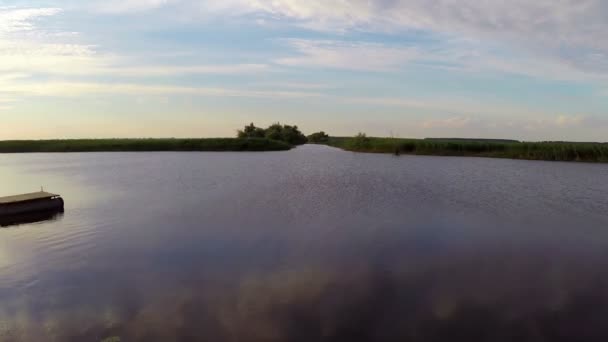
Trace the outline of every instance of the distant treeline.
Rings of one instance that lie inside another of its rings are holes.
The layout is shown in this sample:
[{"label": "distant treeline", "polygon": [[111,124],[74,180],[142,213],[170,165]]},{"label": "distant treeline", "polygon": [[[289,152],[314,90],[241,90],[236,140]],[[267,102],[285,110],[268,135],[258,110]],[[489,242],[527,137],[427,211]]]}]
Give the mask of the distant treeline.
[{"label": "distant treeline", "polygon": [[237,132],[237,138],[265,138],[273,140],[282,141],[291,145],[294,146],[310,143],[319,144],[328,142],[330,137],[323,131],[314,133],[306,137],[299,129],[298,126],[284,125],[277,123],[273,124],[267,128],[256,127],[253,122],[249,125],[244,127],[244,129]]},{"label": "distant treeline", "polygon": [[0,141],[0,153],[21,153],[44,152],[141,152],[164,151],[279,151],[288,150],[292,148],[289,144],[279,141],[262,138],[211,138],[207,139],[86,139],[64,140],[24,140]]},{"label": "distant treeline", "polygon": [[299,130],[297,126],[285,125],[278,123],[273,124],[267,128],[259,128],[252,123],[236,133],[238,138],[264,138],[276,141],[280,141],[293,146],[301,145],[308,142],[308,138]]},{"label": "distant treeline", "polygon": [[179,139],[87,139],[65,140],[22,140],[0,141],[0,153],[53,152],[99,152],[176,151],[283,151],[307,143],[323,144],[351,151],[359,152],[446,156],[471,156],[556,161],[608,162],[608,143],[545,142],[521,142],[516,140],[494,139],[440,138],[414,139],[368,137],[363,132],[354,137],[331,137],[323,131],[306,136],[294,125],[273,124],[266,128],[257,127],[252,123],[237,132],[237,138]]},{"label": "distant treeline", "polygon": [[450,156],[472,156],[519,159],[534,160],[561,161],[604,162],[608,162],[608,144],[598,143],[552,142],[521,142],[513,140],[477,139],[408,139],[367,137],[365,134],[361,133],[355,137],[331,137],[327,143],[329,145],[351,151],[360,152],[404,154]]}]

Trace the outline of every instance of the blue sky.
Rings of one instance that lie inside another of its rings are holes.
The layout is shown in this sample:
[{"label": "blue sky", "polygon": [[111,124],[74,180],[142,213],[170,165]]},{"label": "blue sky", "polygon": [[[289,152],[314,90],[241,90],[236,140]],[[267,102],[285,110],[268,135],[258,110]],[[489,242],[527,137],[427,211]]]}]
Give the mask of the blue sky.
[{"label": "blue sky", "polygon": [[86,0],[0,1],[0,139],[103,137],[190,137],[233,136],[237,128],[252,121],[264,126],[276,121],[297,124],[307,133],[323,129],[334,135],[351,135],[360,131],[379,136],[420,137],[486,137],[549,140],[608,141],[608,10],[608,3],[602,0],[485,0],[125,0]]}]

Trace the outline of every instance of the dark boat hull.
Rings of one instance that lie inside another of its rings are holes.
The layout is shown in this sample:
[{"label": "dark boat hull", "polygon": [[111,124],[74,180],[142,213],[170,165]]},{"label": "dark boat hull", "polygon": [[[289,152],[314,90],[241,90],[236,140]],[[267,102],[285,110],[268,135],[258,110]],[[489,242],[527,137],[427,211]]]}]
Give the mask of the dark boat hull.
[{"label": "dark boat hull", "polygon": [[52,211],[39,211],[31,213],[22,214],[14,215],[8,215],[4,216],[0,215],[0,227],[2,228],[27,224],[30,224],[48,221],[55,220],[59,218],[63,215],[63,210],[54,210]]},{"label": "dark boat hull", "polygon": [[63,211],[64,207],[64,202],[62,198],[52,198],[50,199],[43,199],[24,202],[5,204],[0,206],[0,217],[6,216],[10,216],[34,213],[39,212],[56,212]]}]

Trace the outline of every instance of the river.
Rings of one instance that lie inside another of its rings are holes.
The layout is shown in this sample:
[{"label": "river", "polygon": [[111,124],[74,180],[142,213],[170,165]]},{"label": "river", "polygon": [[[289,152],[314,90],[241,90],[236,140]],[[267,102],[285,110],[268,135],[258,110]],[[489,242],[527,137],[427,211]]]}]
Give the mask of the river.
[{"label": "river", "polygon": [[43,189],[62,194],[66,204],[65,213],[51,221],[0,228],[0,341],[504,341],[608,341],[608,289],[608,165],[474,158],[399,156],[350,153],[327,147],[306,145],[291,151],[260,153],[120,153],[0,155],[0,197]]}]

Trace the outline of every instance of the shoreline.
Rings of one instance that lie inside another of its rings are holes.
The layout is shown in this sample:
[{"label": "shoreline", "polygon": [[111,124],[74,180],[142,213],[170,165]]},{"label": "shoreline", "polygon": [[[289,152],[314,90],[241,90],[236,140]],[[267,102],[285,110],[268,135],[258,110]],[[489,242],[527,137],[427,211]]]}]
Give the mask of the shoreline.
[{"label": "shoreline", "polygon": [[[550,142],[522,142],[511,140],[461,139],[407,139],[358,136],[359,137],[330,137],[327,141],[310,144],[328,146],[355,153],[364,153],[423,156],[468,157],[548,161],[599,163],[608,163],[608,143]],[[262,152],[287,151],[296,147],[284,142],[265,138],[135,138],[131,139],[87,139],[45,140],[14,140],[0,141],[0,154],[37,153],[83,153],[106,152]]]},{"label": "shoreline", "polygon": [[346,137],[333,137],[321,144],[352,152],[363,153],[406,155],[460,157],[473,157],[524,160],[597,163],[608,163],[608,143],[548,142],[529,142],[469,139],[414,139],[382,138],[361,136],[352,138]]},{"label": "shoreline", "polygon": [[263,138],[188,138],[184,139],[178,138],[147,138],[143,139],[77,139],[55,140],[20,140],[0,141],[0,154],[29,153],[67,153],[78,152],[82,153],[93,152],[257,152],[286,151],[292,149],[292,146],[284,142]]}]

